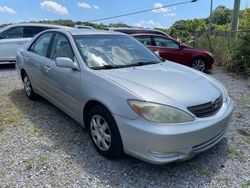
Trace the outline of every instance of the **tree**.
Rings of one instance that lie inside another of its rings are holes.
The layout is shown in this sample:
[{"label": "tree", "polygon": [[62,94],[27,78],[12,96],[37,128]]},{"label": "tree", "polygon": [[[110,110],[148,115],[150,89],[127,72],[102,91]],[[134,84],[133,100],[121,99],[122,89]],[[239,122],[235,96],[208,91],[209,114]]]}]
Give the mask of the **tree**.
[{"label": "tree", "polygon": [[213,9],[212,16],[212,23],[218,25],[222,25],[227,24],[231,22],[232,14],[232,10],[227,8],[224,6],[218,6],[214,11]]}]

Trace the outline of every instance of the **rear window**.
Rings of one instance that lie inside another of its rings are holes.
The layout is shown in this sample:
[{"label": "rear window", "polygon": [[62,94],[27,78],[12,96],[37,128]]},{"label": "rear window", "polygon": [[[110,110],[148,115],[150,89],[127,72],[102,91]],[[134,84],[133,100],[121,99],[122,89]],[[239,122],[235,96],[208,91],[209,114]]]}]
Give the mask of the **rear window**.
[{"label": "rear window", "polygon": [[51,28],[46,27],[34,26],[28,26],[24,27],[24,38],[29,38],[33,37],[37,34],[43,31],[49,29],[53,29]]}]

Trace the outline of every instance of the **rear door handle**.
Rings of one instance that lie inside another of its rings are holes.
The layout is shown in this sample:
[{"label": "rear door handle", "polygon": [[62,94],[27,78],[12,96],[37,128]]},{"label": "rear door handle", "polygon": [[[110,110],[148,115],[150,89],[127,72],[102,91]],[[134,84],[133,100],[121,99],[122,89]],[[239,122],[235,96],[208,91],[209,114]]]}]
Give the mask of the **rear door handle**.
[{"label": "rear door handle", "polygon": [[47,72],[48,72],[52,69],[48,66],[46,64],[44,67],[46,71]]}]

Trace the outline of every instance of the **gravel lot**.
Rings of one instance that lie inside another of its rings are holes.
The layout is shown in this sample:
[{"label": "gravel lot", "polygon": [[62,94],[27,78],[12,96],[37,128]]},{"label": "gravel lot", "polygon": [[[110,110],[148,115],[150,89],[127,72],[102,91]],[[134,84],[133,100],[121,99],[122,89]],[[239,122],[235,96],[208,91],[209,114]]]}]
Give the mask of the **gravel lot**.
[{"label": "gravel lot", "polygon": [[0,65],[0,183],[0,187],[91,187],[186,187],[250,187],[250,80],[231,74],[227,73],[218,67],[215,67],[211,75],[221,81],[227,88],[231,97],[236,101],[236,108],[231,123],[231,128],[227,136],[218,144],[212,149],[201,154],[189,161],[160,166],[148,164],[128,156],[116,161],[111,161],[99,156],[94,149],[86,131],[82,128],[69,117],[47,101],[43,99],[34,102],[27,99],[22,89],[22,85],[13,66],[8,66]]}]

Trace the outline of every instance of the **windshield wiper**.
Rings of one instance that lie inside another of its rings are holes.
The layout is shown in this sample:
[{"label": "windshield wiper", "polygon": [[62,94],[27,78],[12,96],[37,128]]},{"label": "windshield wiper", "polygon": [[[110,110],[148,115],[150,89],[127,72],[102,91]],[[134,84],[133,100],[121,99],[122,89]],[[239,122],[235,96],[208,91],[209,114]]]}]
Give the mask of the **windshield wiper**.
[{"label": "windshield wiper", "polygon": [[145,61],[141,61],[139,62],[138,62],[134,64],[126,65],[129,66],[139,66],[148,65],[160,63],[156,61],[147,61],[143,62]]},{"label": "windshield wiper", "polygon": [[91,67],[90,68],[95,70],[106,69],[110,69],[121,68],[124,66],[120,65],[103,65],[105,66]]},{"label": "windshield wiper", "polygon": [[90,67],[90,68],[95,70],[106,69],[110,69],[123,68],[127,67],[140,66],[154,64],[160,63],[156,61],[144,61],[146,62],[141,61],[133,64],[123,65],[106,65],[95,67]]}]

